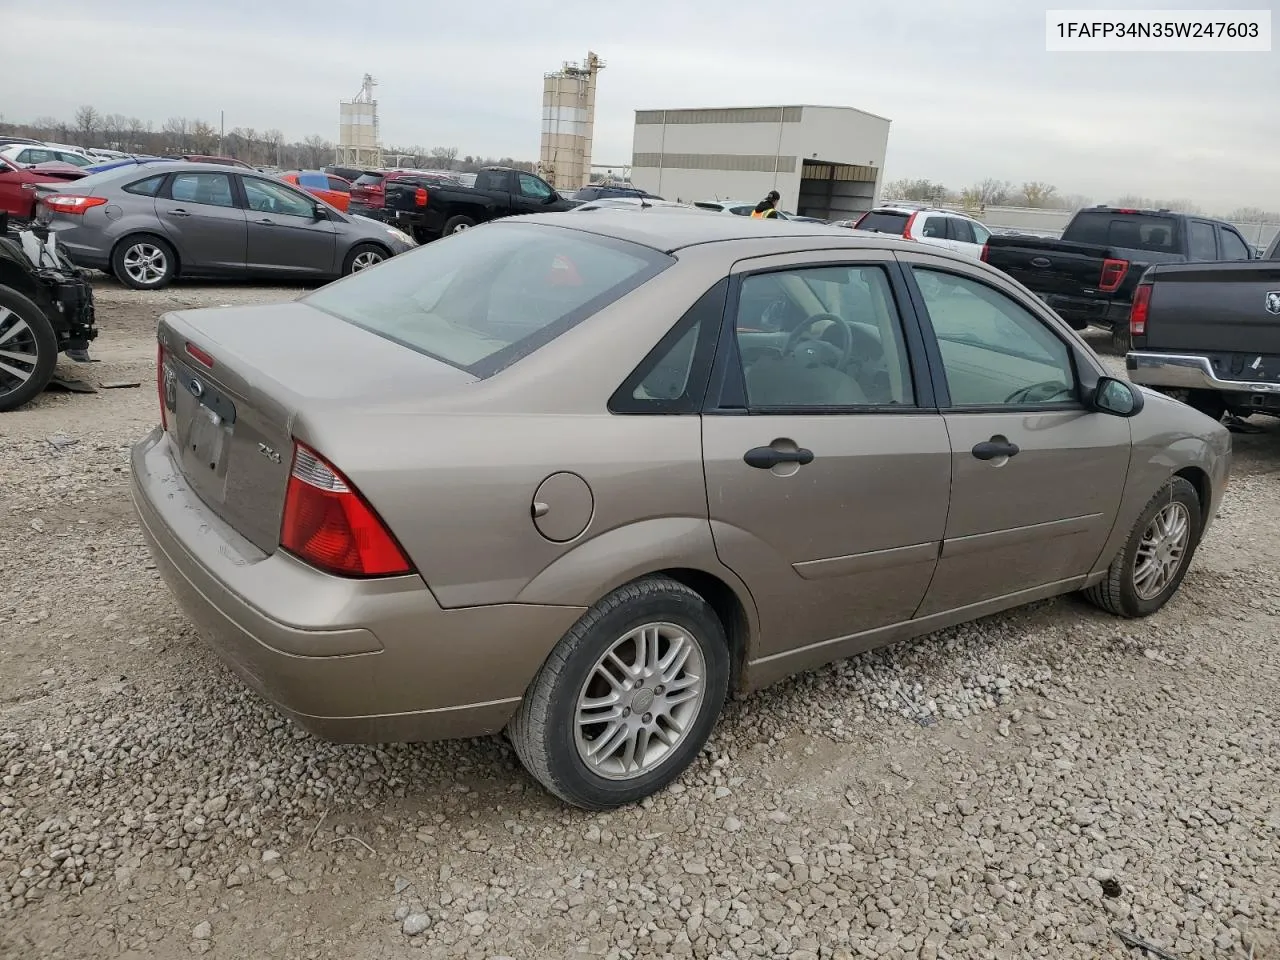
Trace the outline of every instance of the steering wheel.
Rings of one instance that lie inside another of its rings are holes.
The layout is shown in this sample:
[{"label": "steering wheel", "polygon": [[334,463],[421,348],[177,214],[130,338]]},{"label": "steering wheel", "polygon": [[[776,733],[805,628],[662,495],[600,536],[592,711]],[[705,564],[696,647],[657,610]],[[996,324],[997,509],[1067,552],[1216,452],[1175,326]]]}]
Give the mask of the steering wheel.
[{"label": "steering wheel", "polygon": [[[789,335],[783,349],[783,354],[793,356],[805,362],[806,366],[825,364],[836,369],[844,368],[854,351],[854,338],[849,326],[839,317],[829,313],[820,313],[807,318]],[[833,328],[840,331],[842,343],[837,345],[820,338]],[[820,321],[828,321],[832,324],[816,336],[812,336],[814,325]]]},{"label": "steering wheel", "polygon": [[1069,399],[1071,394],[1070,386],[1059,381],[1042,381],[1016,390],[1005,399],[1004,403],[1040,403],[1047,402],[1059,397],[1063,394],[1068,395],[1063,399]]}]

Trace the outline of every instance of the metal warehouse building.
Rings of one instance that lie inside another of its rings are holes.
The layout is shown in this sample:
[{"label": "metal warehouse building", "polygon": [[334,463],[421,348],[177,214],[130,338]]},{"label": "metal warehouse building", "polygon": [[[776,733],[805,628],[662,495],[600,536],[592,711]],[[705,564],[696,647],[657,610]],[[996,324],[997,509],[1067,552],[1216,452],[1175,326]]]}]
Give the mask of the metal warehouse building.
[{"label": "metal warehouse building", "polygon": [[758,200],[775,188],[781,195],[781,209],[825,219],[847,218],[872,208],[884,163],[891,120],[849,107],[799,105],[710,109],[646,110],[636,111],[631,178],[634,184],[670,200],[696,201],[717,199]]}]

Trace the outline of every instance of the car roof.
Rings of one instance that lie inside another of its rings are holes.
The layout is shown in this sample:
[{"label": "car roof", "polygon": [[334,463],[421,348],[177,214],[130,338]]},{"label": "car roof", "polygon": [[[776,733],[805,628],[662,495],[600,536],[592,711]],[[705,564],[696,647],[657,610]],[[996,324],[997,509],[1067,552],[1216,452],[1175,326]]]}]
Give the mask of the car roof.
[{"label": "car roof", "polygon": [[565,213],[531,214],[516,218],[515,223],[546,224],[573,229],[632,242],[666,253],[702,244],[761,239],[825,241],[819,247],[833,244],[863,246],[869,249],[881,249],[899,244],[903,250],[918,250],[918,243],[872,235],[851,238],[850,231],[825,224],[720,216],[669,216],[670,208],[657,207],[647,208],[637,205],[631,209],[612,207],[591,211],[590,216]]}]

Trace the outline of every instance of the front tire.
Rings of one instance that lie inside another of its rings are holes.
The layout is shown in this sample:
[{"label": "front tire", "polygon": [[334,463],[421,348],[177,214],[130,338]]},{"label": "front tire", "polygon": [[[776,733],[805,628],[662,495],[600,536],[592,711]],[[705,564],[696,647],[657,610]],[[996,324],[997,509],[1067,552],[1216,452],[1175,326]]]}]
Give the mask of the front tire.
[{"label": "front tire", "polygon": [[0,413],[20,408],[45,389],[52,377],[56,364],[58,349],[57,338],[51,324],[39,306],[26,297],[7,287],[0,287],[0,350],[5,352],[0,358]]},{"label": "front tire", "polygon": [[129,237],[117,244],[112,255],[112,270],[117,279],[127,287],[140,290],[153,290],[165,288],[173,281],[177,272],[177,256],[171,245],[162,239],[148,234]]},{"label": "front tire", "polygon": [[377,265],[390,258],[388,251],[376,244],[368,243],[361,243],[352,248],[345,259],[343,267],[343,277]]},{"label": "front tire", "polygon": [[1202,508],[1195,487],[1185,479],[1174,476],[1165,483],[1151,500],[1133,527],[1125,546],[1112,562],[1103,581],[1085,591],[1086,597],[1097,606],[1117,616],[1128,618],[1139,618],[1151,615],[1163,607],[1178,589],[1198,546],[1202,523]]},{"label": "front tire", "polygon": [[684,772],[705,744],[720,713],[728,689],[729,653],[723,625],[707,601],[689,587],[665,577],[648,577],[619,588],[594,605],[559,642],[531,684],[507,732],[523,765],[548,791],[570,804],[589,810],[607,810],[634,803],[666,787]]}]

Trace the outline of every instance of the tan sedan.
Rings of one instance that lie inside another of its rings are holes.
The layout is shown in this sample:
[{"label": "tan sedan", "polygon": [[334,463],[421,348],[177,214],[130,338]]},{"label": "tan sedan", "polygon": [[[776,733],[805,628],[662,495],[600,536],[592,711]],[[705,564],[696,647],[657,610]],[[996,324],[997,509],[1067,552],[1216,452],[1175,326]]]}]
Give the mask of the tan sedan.
[{"label": "tan sedan", "polygon": [[159,323],[159,426],[132,451],[133,499],[159,569],[202,634],[242,678],[308,730],[341,741],[420,740],[507,732],[530,773],[563,800],[597,810],[634,801],[669,784],[697,757],[728,695],[753,690],[796,671],[1052,595],[1079,590],[1113,614],[1135,618],[1157,611],[1177,589],[1229,482],[1230,438],[1224,427],[1174,401],[1112,378],[1081,338],[1027,290],[990,266],[935,248],[831,228],[646,209],[529,216],[462,232],[283,305],[171,312]]}]

